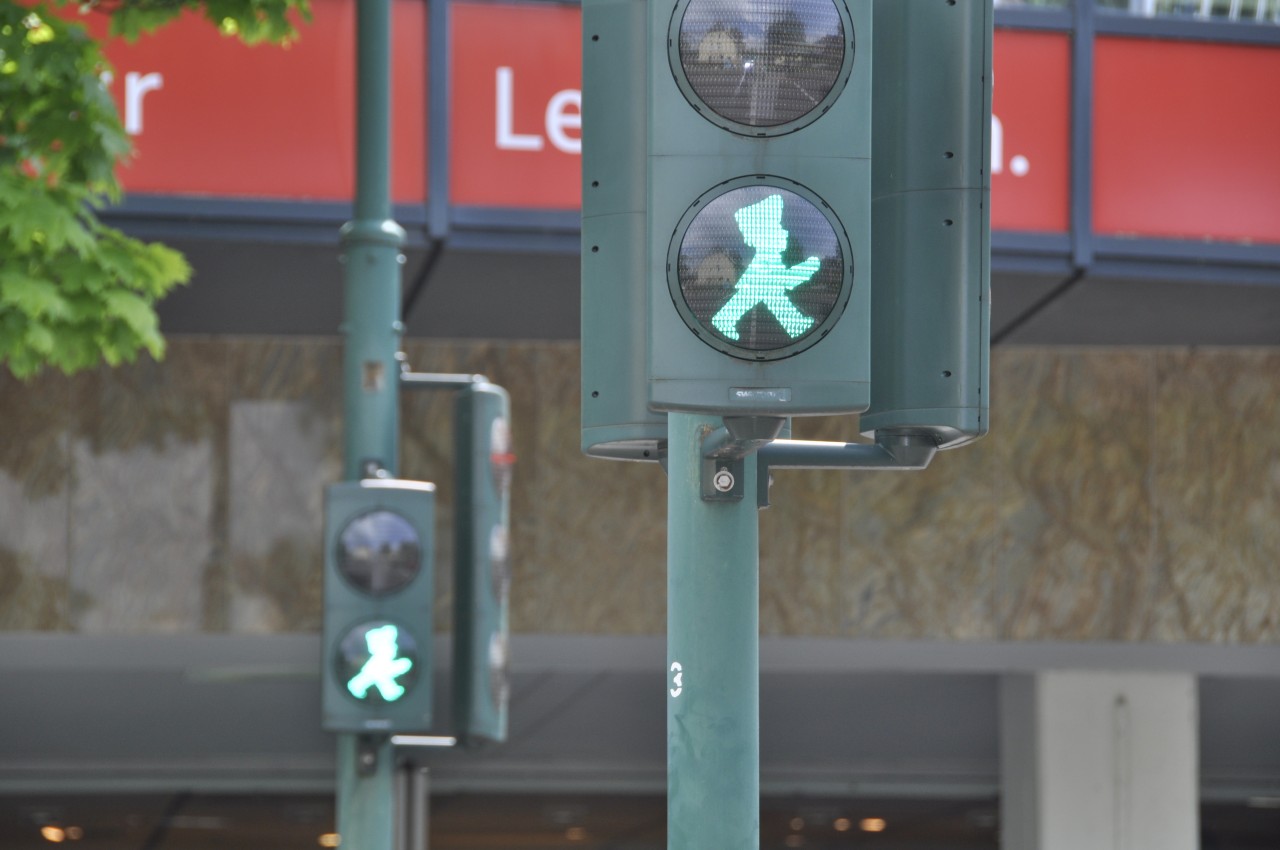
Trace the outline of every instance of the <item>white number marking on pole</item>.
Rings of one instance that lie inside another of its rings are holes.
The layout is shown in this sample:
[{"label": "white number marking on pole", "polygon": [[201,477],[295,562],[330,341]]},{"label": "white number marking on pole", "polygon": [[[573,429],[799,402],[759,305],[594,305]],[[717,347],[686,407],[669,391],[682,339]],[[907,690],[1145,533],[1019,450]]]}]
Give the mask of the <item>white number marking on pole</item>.
[{"label": "white number marking on pole", "polygon": [[672,687],[669,692],[673,698],[679,697],[683,690],[683,681],[682,683],[683,670],[682,665],[677,661],[673,661],[671,665],[670,669],[673,674]]}]

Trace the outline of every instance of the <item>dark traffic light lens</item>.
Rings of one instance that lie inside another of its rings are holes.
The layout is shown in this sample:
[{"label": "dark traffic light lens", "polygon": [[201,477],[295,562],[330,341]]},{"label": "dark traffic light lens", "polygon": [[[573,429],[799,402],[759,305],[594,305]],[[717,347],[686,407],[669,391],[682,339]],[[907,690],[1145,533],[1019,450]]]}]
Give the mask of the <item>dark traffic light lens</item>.
[{"label": "dark traffic light lens", "polygon": [[337,657],[333,659],[338,680],[353,699],[368,703],[395,703],[412,690],[418,679],[419,659],[417,645],[408,631],[389,621],[375,620],[361,623],[348,631],[338,645]]},{"label": "dark traffic light lens", "polygon": [[825,104],[841,85],[849,44],[842,16],[833,0],[690,0],[679,19],[678,50],[680,70],[696,98],[722,119],[750,128],[771,128],[797,121]]},{"label": "dark traffic light lens", "polygon": [[396,593],[403,589],[418,575],[422,561],[421,542],[413,526],[402,516],[389,510],[379,509],[362,514],[349,522],[343,529],[337,541],[337,563],[339,571],[352,586],[371,596],[382,596]]},{"label": "dark traffic light lens", "polygon": [[793,355],[819,339],[828,321],[846,301],[847,262],[832,221],[813,202],[793,191],[774,185],[752,185],[731,189],[713,198],[687,220],[676,258],[673,295],[687,323],[713,346],[736,356],[754,359],[769,359]]}]

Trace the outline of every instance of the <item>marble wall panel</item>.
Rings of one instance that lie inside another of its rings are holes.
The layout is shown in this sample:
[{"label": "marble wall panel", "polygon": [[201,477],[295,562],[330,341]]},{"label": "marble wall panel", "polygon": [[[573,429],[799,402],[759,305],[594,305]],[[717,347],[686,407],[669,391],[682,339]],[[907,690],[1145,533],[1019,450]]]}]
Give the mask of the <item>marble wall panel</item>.
[{"label": "marble wall panel", "polygon": [[341,345],[337,339],[311,340],[246,339],[230,342],[230,381],[227,502],[229,566],[225,628],[235,632],[266,632],[317,631],[320,626],[323,591],[323,499],[325,486],[342,478],[342,420]]},{"label": "marble wall panel", "polygon": [[996,513],[989,443],[983,443],[938,453],[927,469],[913,472],[861,471],[846,483],[850,515],[846,528],[841,561],[845,575],[858,575],[861,581],[847,587],[850,633],[861,636],[924,639],[991,640],[997,636],[994,547]]},{"label": "marble wall panel", "polygon": [[[760,628],[763,635],[789,635],[802,634],[833,635],[848,633],[848,594],[832,582],[833,578],[856,583],[858,576],[850,575],[842,561],[842,535],[849,517],[846,471],[774,469],[769,508],[760,513]],[[856,417],[806,417],[793,420],[793,439],[848,442],[857,439]]]},{"label": "marble wall panel", "polygon": [[527,461],[519,461],[516,474],[527,481],[526,514],[517,521],[527,527],[533,543],[532,559],[517,563],[514,580],[512,623],[515,630],[631,634],[663,634],[666,629],[666,477],[657,463],[608,461],[586,457],[581,451],[579,347],[563,345],[541,345],[534,358],[537,383],[522,391],[532,395],[534,406]]},{"label": "marble wall panel", "polygon": [[[1279,354],[1275,350],[1001,349],[993,357],[993,433],[977,445],[939,454],[927,471],[912,473],[776,470],[771,507],[761,517],[761,627],[764,634],[960,639],[1274,642],[1280,638],[1280,578]],[[341,340],[175,338],[163,364],[144,362],[67,379],[47,374],[26,385],[0,377],[0,629],[80,630],[89,632],[313,631],[320,625],[322,488],[341,477]],[[484,373],[511,392],[516,456],[513,496],[513,629],[525,632],[660,634],[665,631],[666,477],[656,465],[589,460],[579,451],[578,348],[574,344],[410,341],[408,361],[418,371]],[[437,482],[437,630],[450,628],[453,526],[453,392],[403,393],[400,475]],[[798,439],[856,440],[857,417],[798,419]]]},{"label": "marble wall panel", "polygon": [[47,372],[25,383],[17,380],[0,368],[0,630],[64,630],[68,628],[69,576],[69,438],[71,382],[59,374]]},{"label": "marble wall panel", "polygon": [[1237,350],[1170,350],[1154,356],[1158,429],[1154,465],[1156,567],[1166,599],[1153,636],[1159,639],[1243,643],[1274,643],[1280,641],[1280,352],[1273,350]]},{"label": "marble wall panel", "polygon": [[1152,355],[1140,349],[1088,350],[1039,350],[999,349],[992,362],[992,430],[988,438],[997,476],[998,531],[996,540],[1001,624],[1000,637],[1011,639],[1150,640],[1159,611],[1159,587],[1152,561],[1152,507],[1150,477],[1155,432]]},{"label": "marble wall panel", "polygon": [[225,531],[224,464],[226,439],[227,345],[193,338],[172,343],[163,364],[145,360],[119,370],[100,369],[74,381],[72,408],[78,420],[71,440],[70,621],[77,632],[195,632],[219,625],[225,569]]},{"label": "marble wall panel", "polygon": [[323,566],[322,537],[324,492],[326,485],[343,477],[337,447],[341,439],[327,418],[312,416],[305,402],[237,399],[231,403],[229,534],[231,558],[228,621],[229,631],[263,633],[319,630],[323,595]]},{"label": "marble wall panel", "polygon": [[[981,445],[938,454],[927,470],[911,472],[864,470],[779,470],[774,473],[773,506],[762,515],[762,630],[767,634],[913,638],[989,639],[995,637],[992,540],[994,524],[993,480]],[[796,438],[861,443],[856,417],[797,419]]]},{"label": "marble wall panel", "polygon": [[205,572],[216,553],[210,519],[213,514],[212,484],[209,473],[214,458],[209,444],[186,444],[168,437],[159,448],[143,445],[119,451],[94,451],[84,439],[73,442],[76,482],[72,500],[72,621],[76,631],[102,633],[189,632],[203,630]]}]

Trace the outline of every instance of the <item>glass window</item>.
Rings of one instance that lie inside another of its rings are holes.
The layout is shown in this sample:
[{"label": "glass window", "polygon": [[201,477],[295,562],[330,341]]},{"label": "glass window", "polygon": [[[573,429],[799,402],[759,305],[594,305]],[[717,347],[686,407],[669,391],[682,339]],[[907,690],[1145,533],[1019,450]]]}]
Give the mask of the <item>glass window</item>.
[{"label": "glass window", "polygon": [[[1280,0],[1095,0],[1097,6],[1107,11],[1145,17],[1169,16],[1176,17],[1276,24],[1280,22]],[[1063,8],[1070,6],[1071,0],[992,0],[997,8]]]},{"label": "glass window", "polygon": [[1097,0],[1099,7],[1145,17],[1172,16],[1247,22],[1280,23],[1280,0]]},{"label": "glass window", "polygon": [[994,6],[998,8],[1002,7],[1009,8],[1060,8],[1068,6],[1071,0],[993,0]]}]

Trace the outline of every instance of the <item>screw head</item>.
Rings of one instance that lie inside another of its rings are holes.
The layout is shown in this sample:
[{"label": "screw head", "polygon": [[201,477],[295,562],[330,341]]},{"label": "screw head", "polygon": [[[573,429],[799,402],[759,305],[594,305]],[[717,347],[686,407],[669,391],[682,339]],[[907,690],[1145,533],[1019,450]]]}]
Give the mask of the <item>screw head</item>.
[{"label": "screw head", "polygon": [[735,482],[735,478],[731,472],[726,468],[722,468],[717,472],[713,478],[713,486],[718,492],[725,493],[729,492],[734,488]]}]

